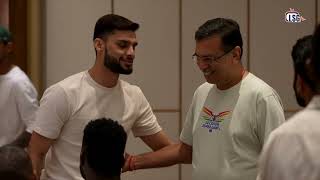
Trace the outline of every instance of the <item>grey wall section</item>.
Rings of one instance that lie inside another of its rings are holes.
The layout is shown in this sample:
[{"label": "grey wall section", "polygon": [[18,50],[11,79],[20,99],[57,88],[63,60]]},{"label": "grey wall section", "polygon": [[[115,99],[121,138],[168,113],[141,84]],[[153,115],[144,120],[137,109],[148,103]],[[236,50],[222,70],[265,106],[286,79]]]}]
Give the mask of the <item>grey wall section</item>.
[{"label": "grey wall section", "polygon": [[[240,25],[244,43],[244,51],[242,62],[250,71],[271,85],[281,96],[286,112],[286,117],[291,117],[298,108],[296,104],[292,88],[293,73],[290,53],[292,46],[298,38],[313,32],[316,19],[319,19],[319,0],[302,1],[294,0],[265,1],[245,0],[164,0],[160,1],[140,0],[54,0],[45,0],[45,19],[44,23],[45,35],[45,50],[44,55],[45,68],[44,75],[46,88],[72,74],[88,69],[94,63],[95,55],[92,40],[92,35],[95,22],[100,16],[112,12],[125,16],[139,23],[141,27],[137,33],[138,43],[133,75],[120,77],[134,84],[140,86],[151,105],[155,110],[158,119],[163,128],[172,139],[178,140],[181,128],[195,89],[205,81],[191,57],[194,51],[194,33],[199,25],[203,24],[206,20],[217,17],[223,17],[235,19]],[[191,165],[180,166],[176,165],[168,168],[144,170],[124,174],[122,178],[126,180],[159,180],[165,179],[176,180],[191,180]],[[127,152],[135,154],[150,151],[139,139],[130,135],[127,147]],[[286,23],[284,19],[285,13],[290,7],[299,11],[306,21],[295,24]]]},{"label": "grey wall section", "polygon": [[110,0],[96,0],[92,1],[86,0],[45,0],[45,19],[44,23],[45,35],[45,55],[44,59],[45,63],[45,80],[44,85],[47,87],[65,78],[70,75],[89,68],[94,62],[95,55],[92,38],[95,22],[101,16],[106,13],[111,12]]},{"label": "grey wall section", "polygon": [[[294,93],[292,89],[293,79],[293,69],[291,55],[290,55],[292,47],[298,38],[313,32],[315,21],[315,1],[302,1],[282,0],[280,1],[251,1],[250,7],[252,16],[250,17],[251,21],[250,28],[250,42],[251,46],[250,53],[251,66],[250,68],[253,73],[264,80],[276,90],[281,97],[286,110],[290,110],[297,109],[298,107],[295,100]],[[286,23],[284,19],[285,13],[289,8],[293,8],[301,13],[301,15],[307,20],[301,23]]]},{"label": "grey wall section", "polygon": [[120,14],[141,24],[141,28],[138,30],[137,35],[139,42],[137,49],[133,74],[129,76],[124,76],[123,78],[131,82],[140,86],[153,107],[157,109],[178,109],[179,107],[178,97],[179,91],[178,87],[179,75],[178,67],[179,67],[179,28],[178,24],[179,16],[179,5],[178,0],[164,0],[160,1],[140,0],[136,1],[128,0],[116,0],[114,6],[114,11],[116,14]]}]

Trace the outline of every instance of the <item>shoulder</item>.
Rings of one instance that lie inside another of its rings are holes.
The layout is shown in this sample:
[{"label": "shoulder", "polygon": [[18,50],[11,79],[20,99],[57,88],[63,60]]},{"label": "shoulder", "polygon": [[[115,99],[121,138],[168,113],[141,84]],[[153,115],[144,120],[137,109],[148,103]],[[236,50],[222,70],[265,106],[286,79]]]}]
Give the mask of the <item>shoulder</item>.
[{"label": "shoulder", "polygon": [[206,82],[202,84],[196,89],[195,94],[195,96],[198,96],[204,94],[208,94],[211,89],[215,87],[216,86],[207,82]]},{"label": "shoulder", "polygon": [[35,87],[33,85],[31,81],[28,77],[20,68],[16,66],[16,67],[13,68],[10,73],[8,79],[16,91],[21,91],[29,93],[32,92],[32,93],[36,93]]},{"label": "shoulder", "polygon": [[68,77],[52,85],[48,88],[46,90],[44,94],[44,98],[46,96],[50,96],[55,97],[60,99],[60,98],[68,96],[76,96],[78,91],[81,89],[81,82],[82,80],[85,76],[85,72],[81,72],[76,74],[75,74]]},{"label": "shoulder", "polygon": [[281,101],[280,97],[276,91],[269,85],[265,82],[256,76],[251,73],[249,73],[247,78],[245,79],[244,86],[245,87],[244,91],[250,94],[254,94],[257,98],[257,100],[259,100],[264,99],[269,97],[273,97]]},{"label": "shoulder", "polygon": [[[278,140],[283,140],[287,137],[291,137],[301,138],[304,136],[308,136],[309,132],[315,133],[314,135],[318,134],[319,138],[320,136],[320,121],[319,123],[316,117],[313,117],[315,118],[310,117],[310,111],[306,109],[299,111],[286,121],[280,126],[271,133],[270,137],[271,137],[275,140],[280,141]],[[320,113],[320,111],[317,116],[318,117]]]},{"label": "shoulder", "polygon": [[57,83],[56,84],[60,86],[64,89],[70,89],[79,88],[79,87],[81,83],[80,82],[85,78],[86,74],[86,72],[80,72],[76,74],[74,74],[62,80]]},{"label": "shoulder", "polygon": [[141,89],[136,85],[130,84],[130,83],[120,79],[119,80],[120,85],[124,92],[125,93],[129,95],[143,95],[143,93]]}]

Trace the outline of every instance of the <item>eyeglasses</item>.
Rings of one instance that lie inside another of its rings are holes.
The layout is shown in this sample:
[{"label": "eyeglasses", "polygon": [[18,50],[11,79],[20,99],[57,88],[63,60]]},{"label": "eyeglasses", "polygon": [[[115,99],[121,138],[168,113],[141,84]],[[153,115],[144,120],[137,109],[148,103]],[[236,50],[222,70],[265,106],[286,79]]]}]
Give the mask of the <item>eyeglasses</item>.
[{"label": "eyeglasses", "polygon": [[197,62],[201,61],[205,63],[206,64],[211,64],[212,62],[217,61],[226,55],[234,49],[235,48],[232,48],[223,54],[217,57],[211,55],[205,56],[200,56],[195,53],[192,56],[193,61]]}]

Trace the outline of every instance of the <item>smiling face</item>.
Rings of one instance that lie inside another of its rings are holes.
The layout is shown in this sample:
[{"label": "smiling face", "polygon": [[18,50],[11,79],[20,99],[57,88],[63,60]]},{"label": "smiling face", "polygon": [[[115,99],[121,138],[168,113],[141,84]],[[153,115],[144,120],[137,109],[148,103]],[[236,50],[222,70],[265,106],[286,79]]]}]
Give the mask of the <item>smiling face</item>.
[{"label": "smiling face", "polygon": [[104,61],[104,65],[113,72],[119,74],[131,74],[133,70],[133,63],[135,56],[135,47],[138,45],[135,32],[131,31],[125,31],[115,30],[113,33],[107,36],[106,40],[104,40],[105,46]]},{"label": "smiling face", "polygon": [[211,36],[211,37],[200,40],[196,42],[195,55],[198,57],[196,61],[199,68],[203,73],[204,76],[208,83],[220,85],[221,84],[227,83],[229,79],[230,73],[232,71],[234,63],[232,53],[233,55],[233,49],[229,50],[231,51],[224,52],[221,46],[222,45],[221,38],[218,36]]}]

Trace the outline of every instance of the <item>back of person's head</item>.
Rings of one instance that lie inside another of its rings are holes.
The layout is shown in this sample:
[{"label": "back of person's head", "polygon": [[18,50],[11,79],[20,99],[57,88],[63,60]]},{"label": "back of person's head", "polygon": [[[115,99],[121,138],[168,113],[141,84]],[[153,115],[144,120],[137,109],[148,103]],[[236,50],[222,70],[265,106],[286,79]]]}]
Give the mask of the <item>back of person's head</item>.
[{"label": "back of person's head", "polygon": [[103,16],[98,19],[95,25],[93,39],[94,40],[97,38],[102,38],[112,33],[116,30],[128,31],[132,31],[134,32],[139,28],[139,24],[135,23],[128,19],[124,17],[118,15],[112,14],[108,14]]},{"label": "back of person's head", "polygon": [[241,50],[241,57],[243,53],[243,48],[242,50],[243,44],[242,37],[241,35],[240,28],[237,22],[231,19],[221,18],[217,18],[206,21],[203,25],[199,27],[195,34],[195,39],[196,41],[200,41],[204,39],[206,39],[212,36],[217,35],[221,38],[222,42],[222,49],[226,52],[230,51],[233,47],[239,46]]},{"label": "back of person's head", "polygon": [[32,170],[32,166],[31,161],[26,151],[21,148],[13,146],[2,146],[4,147],[0,147],[0,179],[3,180],[31,180],[34,178]]},{"label": "back of person's head", "polygon": [[124,157],[125,146],[126,146],[127,135],[123,127],[116,122],[111,119],[100,118],[100,119],[94,120],[88,123],[84,130],[81,158],[81,163],[80,167],[82,175],[85,179],[87,170],[83,169],[85,164],[86,162],[90,169],[94,173],[99,177],[106,178],[111,178],[120,176],[122,168],[125,162]]},{"label": "back of person's head", "polygon": [[298,74],[304,81],[305,81],[312,90],[314,90],[315,86],[311,76],[311,65],[312,45],[312,35],[307,35],[297,40],[295,44],[292,49],[291,56],[293,61],[295,76],[295,81],[297,77]]},{"label": "back of person's head", "polygon": [[0,43],[2,43],[6,45],[7,44],[10,42],[12,42],[12,35],[9,31],[8,29],[3,26],[0,25]]}]

